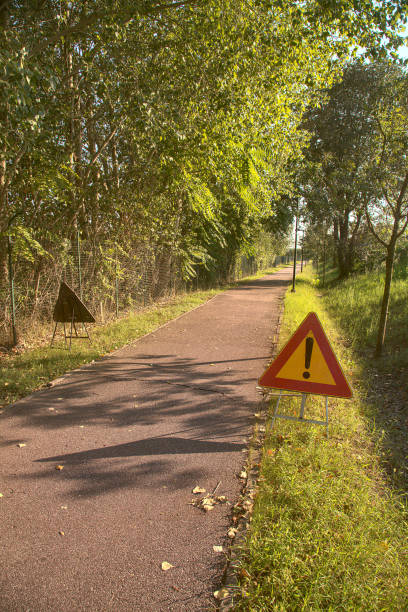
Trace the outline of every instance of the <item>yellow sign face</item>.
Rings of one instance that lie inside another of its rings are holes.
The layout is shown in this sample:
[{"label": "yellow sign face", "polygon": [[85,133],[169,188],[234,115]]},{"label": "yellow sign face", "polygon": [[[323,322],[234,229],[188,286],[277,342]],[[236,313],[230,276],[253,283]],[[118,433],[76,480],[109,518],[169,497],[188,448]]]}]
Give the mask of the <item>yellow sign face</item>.
[{"label": "yellow sign face", "polygon": [[[329,369],[325,358],[324,358],[314,334],[310,331],[305,338],[294,351],[284,365],[276,374],[276,378],[281,378],[305,382],[305,378],[310,383],[319,383],[323,384],[334,385],[335,381]],[[309,360],[311,365],[307,364],[307,357],[308,347],[311,347]]]}]

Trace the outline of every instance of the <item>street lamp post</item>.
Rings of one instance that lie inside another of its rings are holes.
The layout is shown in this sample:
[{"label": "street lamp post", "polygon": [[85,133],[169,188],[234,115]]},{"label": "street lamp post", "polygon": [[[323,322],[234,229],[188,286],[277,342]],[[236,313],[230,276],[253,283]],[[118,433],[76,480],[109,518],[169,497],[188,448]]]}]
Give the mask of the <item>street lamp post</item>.
[{"label": "street lamp post", "polygon": [[301,252],[301,272],[303,272],[303,265],[304,261],[303,257],[304,251],[303,249],[304,235],[305,230],[303,229],[299,229],[298,232],[302,232]]},{"label": "street lamp post", "polygon": [[295,292],[296,268],[297,247],[297,243],[298,225],[298,215],[296,215],[295,220],[295,240],[294,251],[293,270],[292,287],[291,292]]}]

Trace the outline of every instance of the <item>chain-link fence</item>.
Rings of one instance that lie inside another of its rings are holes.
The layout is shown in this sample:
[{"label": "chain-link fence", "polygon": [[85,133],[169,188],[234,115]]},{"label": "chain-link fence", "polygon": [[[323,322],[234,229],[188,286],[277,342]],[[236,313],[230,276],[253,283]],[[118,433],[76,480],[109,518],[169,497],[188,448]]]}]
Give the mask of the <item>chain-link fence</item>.
[{"label": "chain-link fence", "polygon": [[276,257],[271,253],[267,261],[257,261],[255,257],[239,256],[230,267],[228,274],[217,272],[211,274],[203,268],[197,267],[195,277],[189,279],[183,278],[182,263],[169,248],[141,244],[129,252],[112,242],[94,244],[89,240],[81,240],[79,235],[72,241],[68,241],[56,254],[49,250],[48,254],[31,261],[11,253],[7,276],[0,281],[0,305],[2,316],[0,320],[0,346],[10,347],[16,338],[20,342],[44,341],[50,333],[53,309],[57,298],[60,282],[65,281],[78,295],[100,324],[180,293],[204,289],[256,273],[258,269],[284,262],[286,257]]}]

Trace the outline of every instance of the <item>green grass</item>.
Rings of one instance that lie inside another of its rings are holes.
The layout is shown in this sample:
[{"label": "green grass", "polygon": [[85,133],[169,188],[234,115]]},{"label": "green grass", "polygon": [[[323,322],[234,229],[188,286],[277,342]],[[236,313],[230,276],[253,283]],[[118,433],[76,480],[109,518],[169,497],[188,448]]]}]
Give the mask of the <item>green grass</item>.
[{"label": "green grass", "polygon": [[[11,403],[33,391],[43,386],[49,381],[77,367],[103,356],[112,351],[141,337],[167,322],[203,303],[221,291],[213,289],[179,296],[167,303],[150,308],[143,312],[134,313],[104,326],[91,327],[92,344],[85,340],[72,340],[72,351],[65,350],[63,339],[59,338],[52,348],[45,346],[26,351],[17,355],[0,357],[0,407]],[[51,340],[52,330],[50,324],[49,336]]]},{"label": "green grass", "polygon": [[[332,287],[325,295],[325,302],[329,311],[347,335],[348,339],[354,348],[367,353],[373,353],[376,341],[380,309],[384,287],[384,272],[379,270],[368,273],[356,275]],[[390,357],[395,356],[391,361],[396,362],[400,365],[408,365],[408,281],[403,278],[393,277],[384,352],[386,362]],[[338,309],[339,299],[342,303],[342,308]]]},{"label": "green grass", "polygon": [[405,269],[397,267],[392,282],[388,321],[384,348],[382,357],[378,359],[373,358],[384,282],[384,271],[380,270],[362,274],[357,274],[343,282],[335,284],[330,290],[324,292],[324,301],[330,313],[344,332],[344,337],[360,365],[359,383],[360,391],[365,397],[363,408],[366,414],[375,424],[377,435],[381,437],[383,450],[382,462],[394,487],[407,495],[408,491],[408,438],[407,434],[408,412],[408,390],[406,382],[408,375],[408,282]]},{"label": "green grass", "polygon": [[[407,514],[398,497],[391,492],[387,479],[381,467],[381,438],[373,434],[372,421],[366,413],[363,394],[356,383],[354,400],[329,399],[330,415],[329,440],[325,436],[325,427],[278,420],[273,427],[268,423],[258,493],[247,539],[240,552],[240,559],[236,572],[240,583],[234,597],[233,610],[258,611],[338,610],[391,611],[408,609],[408,585]],[[279,342],[285,342],[310,310],[317,312],[350,381],[361,376],[362,368],[342,342],[342,334],[327,311],[321,291],[311,277],[309,267],[297,282],[296,294],[287,292],[284,321]],[[305,417],[323,419],[323,399],[308,397]],[[299,410],[299,400],[286,399],[283,407],[290,415]],[[343,309],[340,286],[336,312]],[[333,302],[330,310],[336,310]]]}]

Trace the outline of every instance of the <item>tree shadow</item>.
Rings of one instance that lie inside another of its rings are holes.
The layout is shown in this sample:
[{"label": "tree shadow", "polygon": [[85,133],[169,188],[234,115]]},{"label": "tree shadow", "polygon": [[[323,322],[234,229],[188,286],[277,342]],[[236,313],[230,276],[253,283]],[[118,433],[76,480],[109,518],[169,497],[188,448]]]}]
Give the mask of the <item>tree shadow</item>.
[{"label": "tree shadow", "polygon": [[217,442],[201,440],[194,438],[190,439],[177,437],[163,436],[159,436],[107,447],[72,453],[38,459],[37,462],[64,462],[64,464],[70,464],[83,463],[95,460],[114,457],[126,457],[160,455],[169,455],[199,453],[240,452],[244,447],[243,443]]},{"label": "tree shadow", "polygon": [[[250,400],[242,394],[242,387],[248,384],[253,388],[254,378],[242,376],[249,366],[260,372],[268,356],[213,361],[187,359],[168,354],[138,353],[132,360],[124,349],[123,353],[106,358],[66,375],[60,383],[48,389],[42,390],[17,403],[13,411],[13,418],[22,434],[32,435],[32,427],[54,432],[82,425],[82,441],[96,426],[106,428],[130,428],[137,440],[121,444],[89,448],[78,452],[46,455],[35,461],[42,464],[60,463],[65,467],[63,472],[57,472],[54,465],[48,470],[40,469],[23,477],[28,480],[62,478],[75,484],[71,496],[93,496],[128,487],[156,488],[165,486],[171,489],[190,487],[192,482],[199,482],[206,474],[205,462],[191,461],[191,467],[181,469],[176,459],[177,455],[194,456],[209,454],[224,454],[231,457],[244,449],[243,436],[249,433],[251,422],[249,415],[256,410],[258,402],[256,395]],[[151,435],[158,430],[160,435]]]}]

